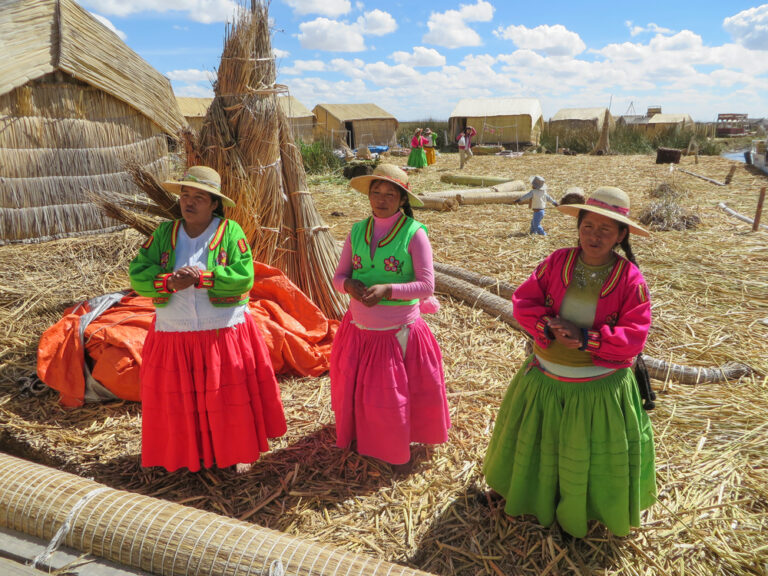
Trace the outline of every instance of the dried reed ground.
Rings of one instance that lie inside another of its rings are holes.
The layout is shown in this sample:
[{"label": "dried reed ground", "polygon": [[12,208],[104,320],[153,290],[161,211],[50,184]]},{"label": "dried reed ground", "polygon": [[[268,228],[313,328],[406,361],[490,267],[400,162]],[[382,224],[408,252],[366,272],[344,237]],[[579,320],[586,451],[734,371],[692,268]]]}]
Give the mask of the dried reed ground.
[{"label": "dried reed ground", "polygon": [[[436,574],[483,575],[595,574],[758,575],[768,574],[768,454],[768,233],[750,233],[750,227],[717,209],[718,201],[753,217],[759,188],[768,178],[741,165],[729,187],[720,187],[656,164],[651,156],[607,157],[527,155],[521,158],[475,157],[464,172],[526,179],[540,173],[557,199],[568,186],[581,186],[588,192],[601,184],[619,185],[631,195],[634,213],[650,201],[650,192],[663,182],[688,191],[686,203],[703,220],[700,229],[659,233],[632,243],[653,297],[654,322],[646,352],[652,356],[694,366],[715,366],[734,359],[750,364],[758,374],[740,382],[693,387],[653,381],[660,395],[652,418],[656,435],[659,501],[644,517],[643,526],[625,538],[614,538],[597,525],[584,540],[566,539],[556,527],[542,527],[530,518],[508,518],[497,504],[482,503],[481,463],[498,407],[511,376],[523,360],[524,336],[501,322],[442,295],[440,313],[426,317],[443,349],[453,425],[449,443],[431,450],[420,447],[414,473],[394,478],[387,465],[335,448],[328,379],[283,379],[281,385],[290,429],[247,477],[238,477],[228,470],[168,473],[140,468],[140,408],[133,402],[62,410],[52,392],[36,397],[19,392],[19,382],[34,371],[36,343],[41,331],[57,320],[66,304],[127,286],[126,269],[140,238],[131,232],[31,246],[0,247],[0,424],[1,448],[105,483],[240,518],[356,552],[412,565]],[[418,212],[416,216],[428,225],[436,259],[519,284],[546,253],[575,242],[575,220],[550,209],[543,222],[548,237],[528,237],[529,210],[521,206],[462,206],[457,212]],[[344,238],[352,222],[369,214],[367,200],[336,177],[311,179],[315,202],[338,240]],[[438,176],[459,166],[456,154],[446,154],[435,165],[411,176],[415,191],[444,190]],[[722,181],[732,162],[720,158],[682,159],[685,169]]]}]

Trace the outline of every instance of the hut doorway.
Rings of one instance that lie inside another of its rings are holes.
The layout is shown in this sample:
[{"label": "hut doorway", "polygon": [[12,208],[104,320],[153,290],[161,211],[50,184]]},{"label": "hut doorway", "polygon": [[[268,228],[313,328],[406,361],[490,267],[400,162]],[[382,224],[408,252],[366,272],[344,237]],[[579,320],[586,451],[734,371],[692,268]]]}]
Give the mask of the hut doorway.
[{"label": "hut doorway", "polygon": [[356,146],[355,145],[355,140],[353,126],[353,121],[345,121],[344,124],[346,132],[346,137],[347,143],[350,148],[354,150]]}]

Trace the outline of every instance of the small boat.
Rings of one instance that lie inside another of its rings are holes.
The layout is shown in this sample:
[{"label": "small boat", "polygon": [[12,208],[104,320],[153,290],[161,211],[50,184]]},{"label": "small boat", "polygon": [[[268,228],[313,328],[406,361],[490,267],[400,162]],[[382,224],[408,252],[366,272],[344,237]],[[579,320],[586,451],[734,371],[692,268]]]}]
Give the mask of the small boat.
[{"label": "small boat", "polygon": [[763,171],[763,172],[768,173],[768,148],[767,150],[768,139],[764,140],[753,140],[750,152],[750,158],[751,164]]}]

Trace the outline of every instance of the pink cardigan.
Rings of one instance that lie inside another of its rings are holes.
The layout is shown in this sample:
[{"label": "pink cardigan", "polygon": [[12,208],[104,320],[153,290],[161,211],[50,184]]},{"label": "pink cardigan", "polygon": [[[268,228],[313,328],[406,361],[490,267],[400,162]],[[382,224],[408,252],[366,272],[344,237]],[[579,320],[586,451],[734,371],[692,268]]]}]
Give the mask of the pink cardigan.
[{"label": "pink cardigan", "polygon": [[[635,358],[644,348],[651,321],[651,308],[647,285],[639,269],[625,258],[619,256],[611,273],[603,285],[598,301],[592,329],[587,331],[588,336],[586,350],[591,353],[595,365],[617,369],[631,366]],[[566,248],[555,251],[539,264],[533,273],[515,292],[512,297],[514,317],[526,331],[530,333],[540,347],[547,348],[552,340],[548,338],[545,330],[549,319],[557,316],[567,288],[571,279],[580,248]]]}]

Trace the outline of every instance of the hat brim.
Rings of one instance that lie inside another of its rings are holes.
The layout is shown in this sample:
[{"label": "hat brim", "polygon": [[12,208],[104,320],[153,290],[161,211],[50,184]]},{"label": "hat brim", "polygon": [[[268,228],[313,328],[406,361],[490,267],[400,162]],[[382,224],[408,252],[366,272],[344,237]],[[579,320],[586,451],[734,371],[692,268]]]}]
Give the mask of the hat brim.
[{"label": "hat brim", "polygon": [[214,188],[205,184],[201,183],[185,181],[165,181],[160,185],[169,193],[176,195],[180,195],[182,186],[198,189],[213,195],[221,199],[222,203],[226,207],[232,208],[236,206],[235,202]]},{"label": "hat brim", "polygon": [[384,180],[392,183],[406,192],[409,198],[410,205],[413,207],[423,207],[424,203],[412,192],[406,188],[398,181],[383,175],[365,175],[352,178],[349,183],[351,187],[364,194],[368,195],[371,183],[375,180]]},{"label": "hat brim", "polygon": [[635,223],[627,217],[623,216],[605,208],[584,204],[567,204],[565,205],[559,205],[556,207],[558,211],[571,216],[578,217],[579,211],[584,210],[602,215],[627,225],[631,233],[648,238],[651,234],[646,230]]}]

